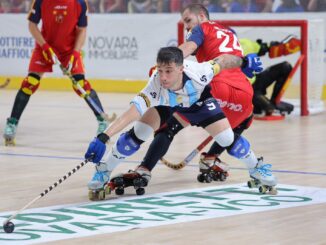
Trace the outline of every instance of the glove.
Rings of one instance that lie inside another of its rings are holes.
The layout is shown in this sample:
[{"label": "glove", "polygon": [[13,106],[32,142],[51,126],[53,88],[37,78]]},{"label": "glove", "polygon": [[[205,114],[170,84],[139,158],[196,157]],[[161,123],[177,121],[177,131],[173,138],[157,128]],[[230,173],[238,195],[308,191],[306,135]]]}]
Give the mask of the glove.
[{"label": "glove", "polygon": [[241,67],[242,72],[247,76],[247,77],[252,78],[254,77],[254,73],[258,73],[262,71],[263,69],[262,67],[262,63],[257,55],[258,54],[249,54],[243,58],[243,63]]},{"label": "glove", "polygon": [[78,60],[80,56],[81,55],[79,51],[75,50],[74,50],[71,56],[68,64],[66,69],[71,72],[72,72],[72,71],[76,66]]},{"label": "glove", "polygon": [[91,159],[93,163],[99,163],[103,156],[105,152],[106,148],[106,144],[109,139],[109,136],[104,133],[101,133],[90,143],[86,153],[85,154],[85,159]]},{"label": "glove", "polygon": [[260,48],[257,54],[259,56],[263,56],[267,53],[269,52],[269,48],[268,44],[263,42],[262,39],[259,39],[255,41],[260,45]]},{"label": "glove", "polygon": [[47,63],[52,65],[57,63],[58,58],[56,56],[53,50],[48,43],[44,43],[46,44],[43,44],[41,48],[42,48],[42,53],[45,59],[45,60]]}]

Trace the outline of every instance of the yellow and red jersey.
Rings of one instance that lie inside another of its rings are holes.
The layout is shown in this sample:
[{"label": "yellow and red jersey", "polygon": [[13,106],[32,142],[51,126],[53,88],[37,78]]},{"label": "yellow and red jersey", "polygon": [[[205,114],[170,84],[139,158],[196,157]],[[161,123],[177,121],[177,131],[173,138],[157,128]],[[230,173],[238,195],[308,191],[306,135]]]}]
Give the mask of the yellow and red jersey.
[{"label": "yellow and red jersey", "polygon": [[34,0],[31,11],[28,16],[28,20],[37,24],[42,20],[42,24],[41,33],[46,41],[54,50],[57,55],[64,55],[72,52],[75,44],[77,27],[87,27],[87,0]]}]

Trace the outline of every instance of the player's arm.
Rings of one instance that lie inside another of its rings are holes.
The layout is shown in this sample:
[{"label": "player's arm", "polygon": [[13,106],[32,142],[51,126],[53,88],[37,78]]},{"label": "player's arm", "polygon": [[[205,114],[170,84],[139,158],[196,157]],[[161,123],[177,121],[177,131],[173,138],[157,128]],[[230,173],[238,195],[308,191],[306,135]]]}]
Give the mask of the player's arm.
[{"label": "player's arm", "polygon": [[37,23],[35,23],[31,21],[29,21],[28,26],[30,32],[33,37],[38,44],[42,47],[46,42],[41,32],[38,27]]},{"label": "player's arm", "polygon": [[179,47],[183,52],[184,58],[186,58],[192,54],[196,51],[198,47],[196,43],[193,41],[188,41],[184,43],[179,46]]},{"label": "player's arm", "polygon": [[74,47],[74,50],[78,51],[79,52],[80,52],[85,42],[86,38],[86,34],[87,28],[85,27],[78,27],[77,30],[76,39]]},{"label": "player's arm", "polygon": [[135,104],[131,104],[131,105],[128,110],[127,110],[112,123],[104,133],[110,137],[111,138],[112,137],[121,131],[125,128],[131,123],[139,119],[140,119],[141,115],[137,108]]},{"label": "player's arm", "polygon": [[46,62],[49,64],[53,64],[56,63],[57,58],[53,50],[49,44],[47,43],[38,27],[38,23],[40,22],[41,18],[41,10],[42,0],[34,0],[31,9],[28,15],[28,21],[29,19],[28,27],[31,34],[35,40],[38,45],[42,48],[42,53]]},{"label": "player's arm", "polygon": [[157,86],[157,82],[154,78],[155,75],[150,78],[149,82],[145,88],[131,101],[131,105],[127,111],[126,111],[111,124],[105,132],[106,136],[112,137],[128,126],[131,123],[141,118],[142,115],[146,112],[148,108],[152,107],[158,104],[159,87]]}]

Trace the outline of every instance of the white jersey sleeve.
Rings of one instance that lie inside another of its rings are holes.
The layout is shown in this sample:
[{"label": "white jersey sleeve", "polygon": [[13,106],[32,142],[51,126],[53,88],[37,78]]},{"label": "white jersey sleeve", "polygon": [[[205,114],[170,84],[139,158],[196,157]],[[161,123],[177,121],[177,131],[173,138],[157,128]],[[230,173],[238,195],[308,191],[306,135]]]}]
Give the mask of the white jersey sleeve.
[{"label": "white jersey sleeve", "polygon": [[209,84],[212,80],[214,76],[214,69],[212,64],[208,62],[206,62],[200,63],[189,60],[184,60],[184,71],[194,82],[203,87]]},{"label": "white jersey sleeve", "polygon": [[135,105],[139,113],[142,115],[145,113],[148,108],[156,106],[160,104],[160,97],[162,88],[161,88],[157,73],[158,72],[154,72],[150,78],[146,86],[130,103]]}]

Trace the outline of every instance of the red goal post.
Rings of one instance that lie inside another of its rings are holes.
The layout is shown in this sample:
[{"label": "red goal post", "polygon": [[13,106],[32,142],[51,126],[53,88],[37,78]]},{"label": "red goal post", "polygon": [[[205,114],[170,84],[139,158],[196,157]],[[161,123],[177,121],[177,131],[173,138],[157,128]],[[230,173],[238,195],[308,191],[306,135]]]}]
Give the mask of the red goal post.
[{"label": "red goal post", "polygon": [[[301,53],[304,57],[301,64],[300,85],[300,96],[301,106],[300,110],[301,116],[305,116],[309,115],[308,104],[308,86],[307,82],[308,66],[307,58],[308,50],[308,20],[218,20],[217,22],[225,26],[230,27],[266,27],[299,27],[300,29],[301,49]],[[184,31],[184,25],[181,20],[178,24],[178,43],[179,45],[183,43],[185,38]]]}]

